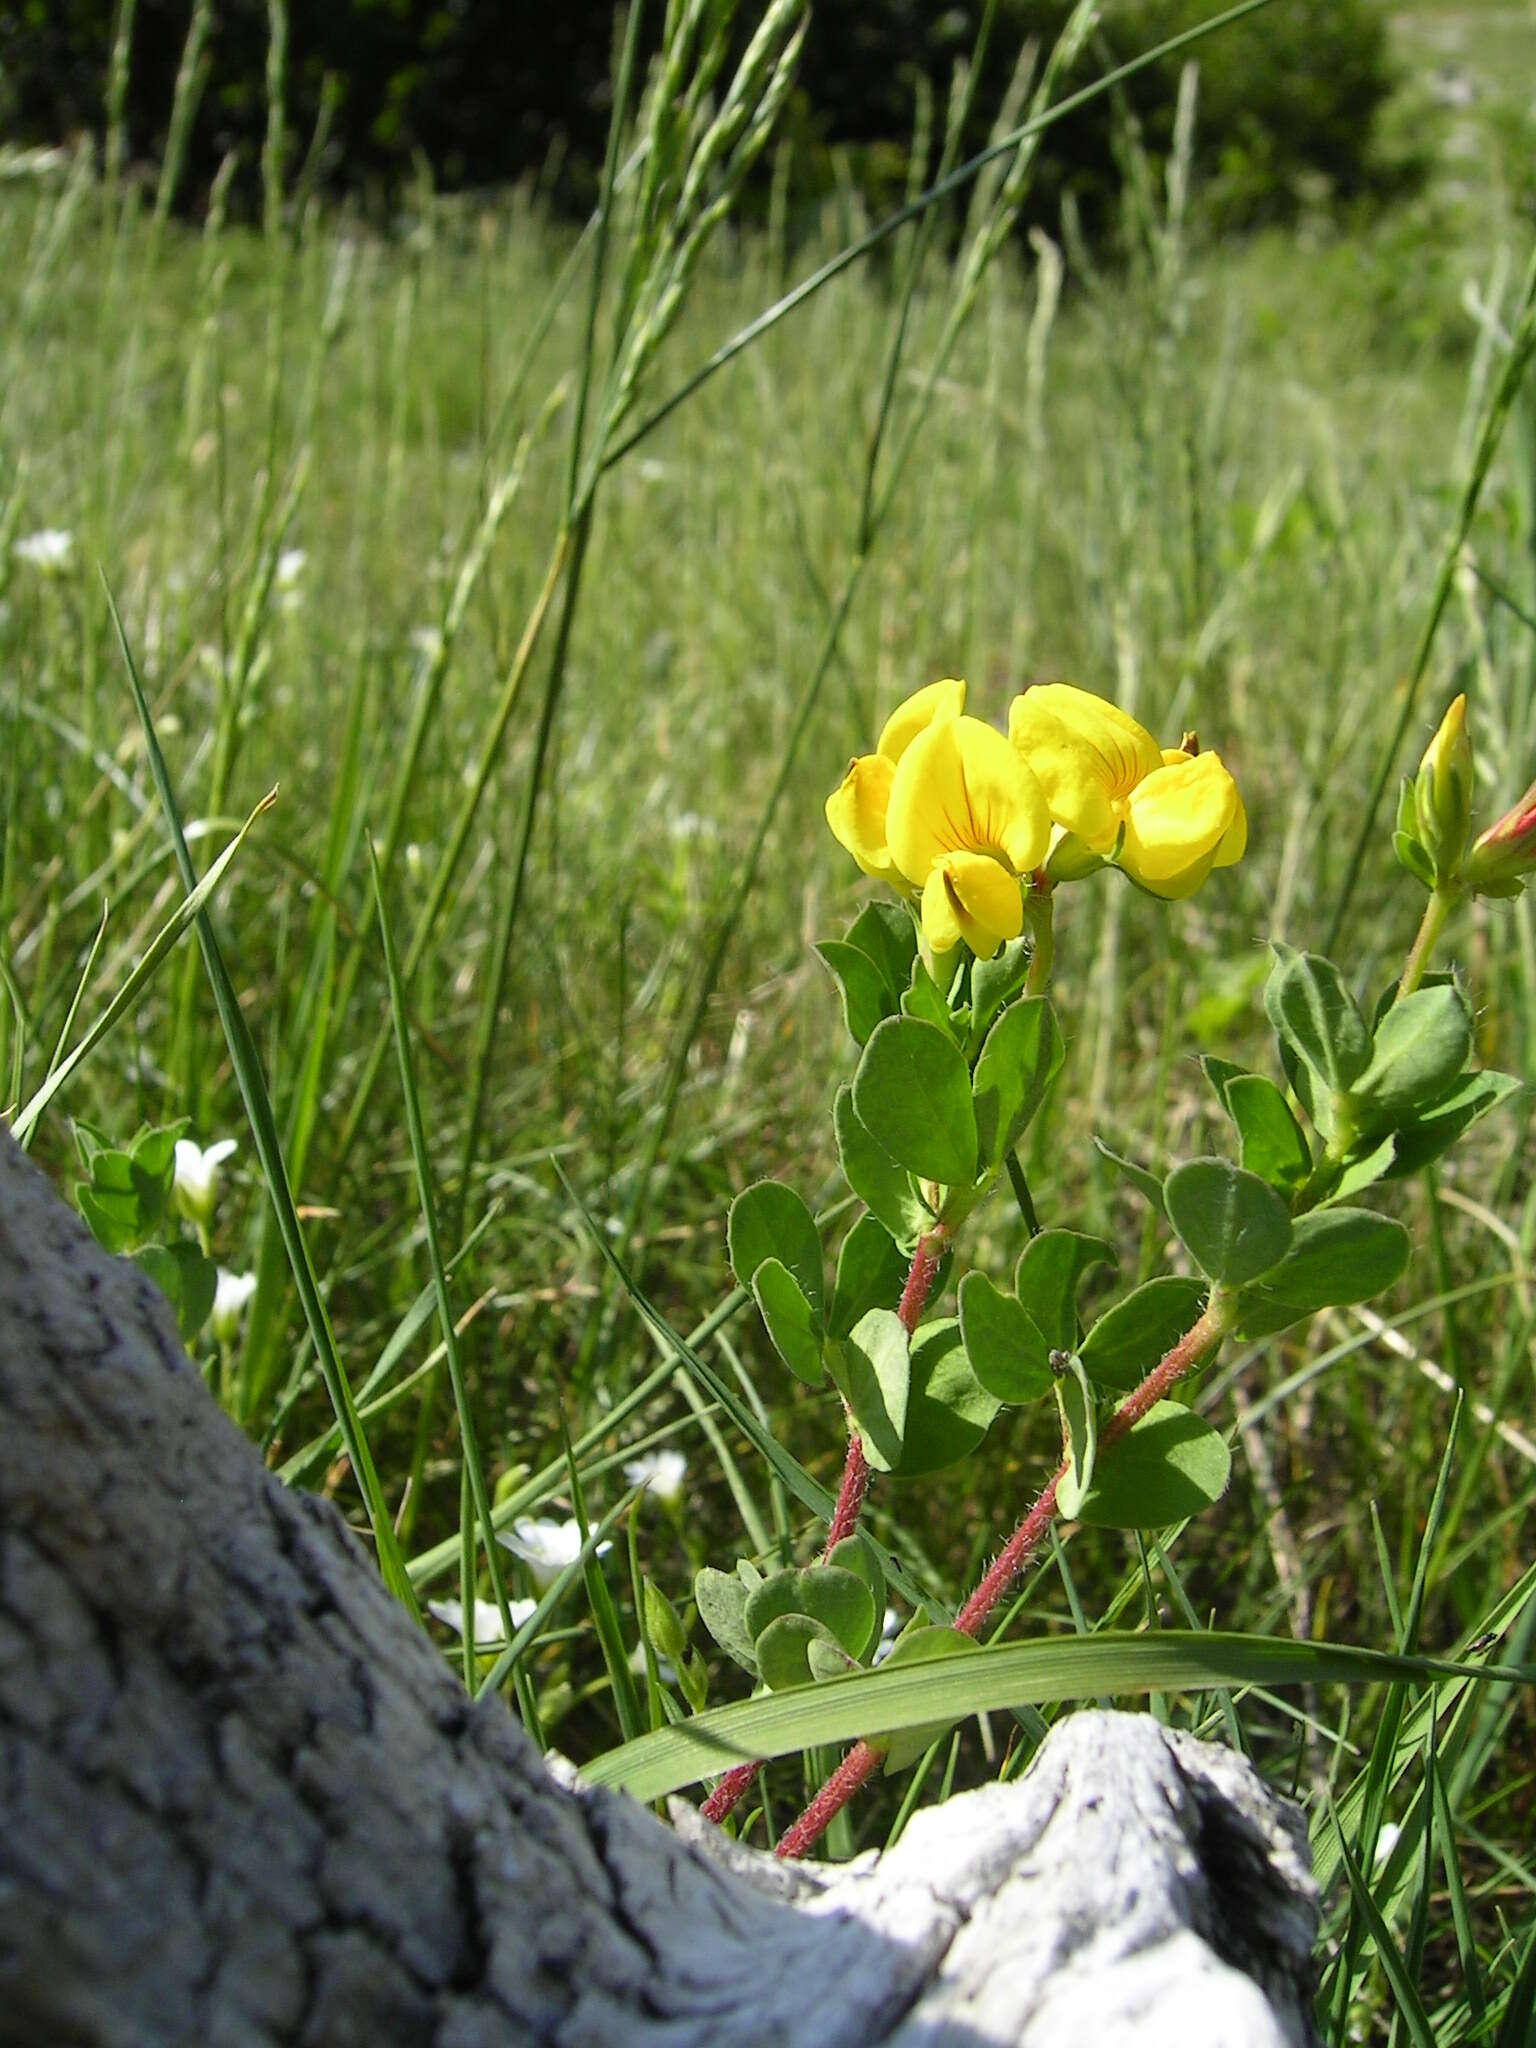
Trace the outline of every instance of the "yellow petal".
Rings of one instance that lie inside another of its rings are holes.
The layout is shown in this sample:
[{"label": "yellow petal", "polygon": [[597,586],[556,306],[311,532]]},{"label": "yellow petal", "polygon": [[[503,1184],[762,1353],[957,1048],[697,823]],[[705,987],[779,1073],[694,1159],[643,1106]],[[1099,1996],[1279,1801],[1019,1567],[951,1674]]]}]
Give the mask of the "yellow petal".
[{"label": "yellow petal", "polygon": [[923,930],[935,952],[949,951],[962,937],[979,959],[990,959],[1004,941],[1018,937],[1023,927],[1022,897],[1018,879],[1000,863],[986,854],[961,852],[946,856],[931,869],[922,899]]},{"label": "yellow petal", "polygon": [[1206,753],[1156,770],[1137,785],[1129,800],[1120,864],[1136,881],[1162,895],[1185,894],[1202,882],[1242,810],[1234,781],[1216,753]]},{"label": "yellow petal", "polygon": [[1049,848],[1050,812],[1039,782],[1007,739],[982,721],[962,716],[933,723],[908,746],[894,772],[885,824],[889,848],[897,867],[917,887],[925,886],[934,864],[949,853],[972,852],[993,855],[1021,874],[1037,868]]},{"label": "yellow petal", "polygon": [[885,880],[892,877],[892,863],[886,836],[887,810],[894,770],[891,762],[879,754],[854,758],[839,788],[826,801],[825,814],[832,832],[865,873]]},{"label": "yellow petal", "polygon": [[931,724],[939,720],[958,717],[964,709],[967,685],[962,679],[942,679],[922,688],[900,704],[884,724],[877,746],[877,752],[895,764],[914,739]]},{"label": "yellow petal", "polygon": [[[1111,801],[1124,801],[1144,778],[1163,764],[1162,749],[1140,723],[1113,703],[1069,684],[1040,684],[1027,689],[1010,709],[1010,738],[1033,760],[1036,733],[1042,745],[1050,741],[1060,748],[1060,738],[1050,734],[1047,720],[1053,720],[1092,758],[1091,778]],[[1058,820],[1090,840],[1095,835],[1073,820],[1062,816]]]},{"label": "yellow petal", "polygon": [[1216,850],[1213,866],[1226,867],[1242,859],[1247,849],[1248,828],[1246,812],[1241,796],[1234,781],[1233,790],[1235,802],[1234,816]]}]

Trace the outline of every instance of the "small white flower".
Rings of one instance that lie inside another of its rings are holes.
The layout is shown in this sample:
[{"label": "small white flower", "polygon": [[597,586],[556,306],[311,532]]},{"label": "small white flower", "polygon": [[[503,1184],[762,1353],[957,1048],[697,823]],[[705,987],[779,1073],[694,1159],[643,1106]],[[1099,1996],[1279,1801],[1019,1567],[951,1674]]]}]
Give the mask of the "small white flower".
[{"label": "small white flower", "polygon": [[13,553],[18,560],[48,573],[58,572],[68,568],[73,554],[74,538],[70,531],[59,529],[43,529],[14,541]]},{"label": "small white flower", "polygon": [[[582,1547],[581,1529],[574,1519],[559,1521],[548,1519],[517,1518],[510,1532],[501,1532],[499,1540],[525,1563],[535,1584],[542,1590],[551,1585],[561,1572],[575,1561]],[[598,1545],[598,1555],[606,1554],[612,1547],[609,1542]]]},{"label": "small white flower", "polygon": [[1400,1838],[1401,1830],[1397,1823],[1386,1822],[1379,1828],[1374,1858],[1374,1869],[1380,1869],[1389,1860]]},{"label": "small white flower", "polygon": [[301,548],[290,548],[280,552],[275,565],[274,580],[278,590],[287,590],[296,585],[307,563],[307,551]]},{"label": "small white flower", "polygon": [[407,874],[413,883],[419,884],[424,880],[426,872],[426,859],[420,844],[411,841],[404,847],[403,854]]},{"label": "small white flower", "polygon": [[231,1138],[216,1142],[205,1149],[191,1139],[180,1139],[175,1144],[174,1191],[184,1214],[194,1223],[205,1224],[211,1219],[216,1201],[221,1166],[237,1149],[237,1140]]},{"label": "small white flower", "polygon": [[677,1449],[657,1449],[625,1464],[623,1469],[626,1482],[631,1486],[643,1486],[645,1490],[665,1502],[675,1501],[681,1493],[687,1469],[687,1458]]},{"label": "small white flower", "polygon": [[904,1619],[894,1607],[887,1606],[884,1611],[880,1641],[874,1652],[872,1663],[878,1665],[890,1654],[904,1626]]},{"label": "small white flower", "polygon": [[222,1346],[231,1343],[236,1335],[241,1317],[256,1289],[257,1281],[254,1273],[234,1274],[220,1267],[217,1271],[215,1295],[211,1316],[211,1326],[216,1339]]},{"label": "small white flower", "polygon": [[[474,1635],[477,1648],[495,1649],[505,1642],[499,1609],[494,1602],[477,1598],[474,1603]],[[463,1605],[458,1599],[447,1598],[427,1603],[429,1614],[463,1636]],[[509,1600],[508,1607],[514,1630],[519,1629],[534,1612],[537,1604],[533,1599]]]},{"label": "small white flower", "polygon": [[429,661],[436,659],[442,648],[443,638],[440,628],[434,625],[423,625],[412,629],[408,639],[414,651]]}]

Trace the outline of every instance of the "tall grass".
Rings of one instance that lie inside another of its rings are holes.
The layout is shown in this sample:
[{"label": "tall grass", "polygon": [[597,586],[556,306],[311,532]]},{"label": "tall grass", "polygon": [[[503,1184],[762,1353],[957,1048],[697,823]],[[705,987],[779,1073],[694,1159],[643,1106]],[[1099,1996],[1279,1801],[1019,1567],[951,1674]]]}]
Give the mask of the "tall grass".
[{"label": "tall grass", "polygon": [[[1435,266],[1397,222],[1207,247],[1181,166],[1160,183],[1126,134],[1123,232],[1114,250],[1007,234],[1038,135],[843,267],[870,227],[846,193],[815,216],[745,232],[731,212],[791,75],[799,9],[776,5],[734,89],[704,7],[673,5],[665,70],[621,70],[602,210],[583,234],[547,220],[533,191],[448,201],[422,187],[386,239],[288,182],[303,142],[282,129],[282,8],[275,4],[263,225],[174,224],[175,160],[146,182],[112,142],[102,183],[82,155],[0,185],[0,1076],[18,1106],[127,988],[131,998],[35,1123],[33,1151],[67,1179],[70,1114],[125,1138],[142,1120],[243,1137],[214,1229],[218,1258],[258,1276],[230,1398],[271,1461],[361,1513],[358,1460],[377,1469],[374,1516],[412,1589],[519,1591],[485,1566],[484,1528],[583,1495],[586,1551],[494,1665],[529,1721],[580,1754],[608,1747],[636,1704],[613,1660],[643,1633],[629,1574],[612,1568],[595,1630],[581,1601],[637,1449],[678,1442],[691,1457],[682,1501],[635,1508],[644,1573],[683,1607],[693,1567],[740,1544],[798,1559],[840,1455],[838,1416],[786,1383],[728,1285],[721,1218],[731,1193],[766,1171],[831,1199],[827,1107],[844,1068],[835,1002],[808,949],[857,898],[821,818],[822,797],[895,699],[937,674],[963,673],[988,709],[1026,680],[1064,676],[1117,695],[1158,731],[1197,727],[1239,773],[1254,829],[1249,859],[1171,914],[1106,888],[1065,907],[1057,963],[1070,1066],[1027,1165],[1040,1212],[1107,1230],[1134,1268],[1146,1218],[1088,1136],[1149,1162],[1216,1143],[1191,1045],[1264,1061],[1257,934],[1314,938],[1349,886],[1341,950],[1378,983],[1414,923],[1381,835],[1349,866],[1372,781],[1404,765],[1453,688],[1472,693],[1489,811],[1529,780],[1536,737],[1536,411],[1520,386],[1408,705],[1404,698],[1486,409],[1502,374],[1526,247],[1497,216]],[[1019,1627],[1044,1634],[1146,1616],[1452,1653],[1492,1629],[1507,1662],[1529,1652],[1535,1205],[1520,1110],[1404,1203],[1427,1249],[1387,1326],[1352,1313],[1235,1358],[1205,1395],[1244,1453],[1222,1510],[1146,1556],[1076,1534],[1021,1594]],[[1332,2038],[1443,2039],[1497,2038],[1533,1925],[1529,1700],[1448,1680],[1430,1697],[1247,1694],[1164,1708],[1243,1741],[1309,1804],[1333,1893]],[[271,1206],[242,1114],[231,1027],[196,956],[132,980],[185,896],[96,572],[115,589],[192,858],[205,869],[273,783],[280,792],[222,875],[213,920],[294,1202]],[[963,1587],[1041,1460],[1028,1434],[999,1443],[964,1497],[888,1492],[873,1521],[912,1589]],[[1479,993],[1483,1057],[1536,1078],[1536,938],[1524,903],[1468,913],[1453,942]],[[956,104],[918,121],[913,192],[955,170]],[[827,268],[827,282],[699,382],[693,379],[796,278]],[[976,1261],[1004,1263],[1022,1228],[1000,1202],[981,1219]],[[13,545],[45,527],[74,536],[68,563],[44,570]],[[1421,276],[1436,295],[1409,335],[1394,315]],[[968,1737],[946,1783],[992,1768]],[[1058,90],[1038,52],[1017,101]],[[900,1815],[894,1800],[856,1823],[877,1841]],[[178,93],[198,89],[201,7]],[[1465,1395],[1455,1462],[1441,1470],[1458,1389]]]}]

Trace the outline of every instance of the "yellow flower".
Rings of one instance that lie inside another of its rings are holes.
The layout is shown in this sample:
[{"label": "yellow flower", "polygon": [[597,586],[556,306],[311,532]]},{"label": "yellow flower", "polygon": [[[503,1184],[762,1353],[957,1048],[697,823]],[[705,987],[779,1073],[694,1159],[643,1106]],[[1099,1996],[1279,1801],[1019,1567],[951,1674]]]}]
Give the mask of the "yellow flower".
[{"label": "yellow flower", "polygon": [[935,953],[947,952],[963,939],[978,958],[988,958],[1023,929],[1023,912],[1019,878],[1038,868],[1050,844],[1050,813],[1040,782],[1006,738],[980,720],[958,715],[935,719],[906,744],[892,777],[885,820],[889,855],[899,875],[920,892],[923,931]]},{"label": "yellow flower", "polygon": [[1009,722],[1010,741],[1041,782],[1054,820],[1094,855],[1113,860],[1143,888],[1163,898],[1186,897],[1201,885],[1214,867],[1234,864],[1246,850],[1246,816],[1235,782],[1218,755],[1189,747],[1167,751],[1128,713],[1091,693],[1066,684],[1035,685],[1013,701]]},{"label": "yellow flower", "polygon": [[962,679],[944,679],[924,687],[900,704],[886,722],[873,755],[853,758],[839,788],[826,800],[825,813],[832,832],[865,873],[901,888],[904,884],[892,861],[886,838],[886,818],[895,767],[913,741],[933,723],[958,717],[964,708],[966,685]]}]

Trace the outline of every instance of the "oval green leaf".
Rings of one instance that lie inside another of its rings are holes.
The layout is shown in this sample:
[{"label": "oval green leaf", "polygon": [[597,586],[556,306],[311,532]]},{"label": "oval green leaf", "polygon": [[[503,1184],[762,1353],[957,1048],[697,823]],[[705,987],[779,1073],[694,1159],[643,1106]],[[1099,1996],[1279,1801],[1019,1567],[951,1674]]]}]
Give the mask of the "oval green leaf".
[{"label": "oval green leaf", "polygon": [[959,1462],[979,1446],[1002,1404],[980,1384],[967,1355],[956,1320],[946,1319],[922,1326],[913,1337],[910,1355],[910,1377],[905,1436],[897,1475],[905,1478],[926,1474]]},{"label": "oval green leaf", "polygon": [[790,1371],[809,1385],[819,1384],[823,1370],[823,1332],[820,1319],[794,1276],[778,1258],[767,1258],[759,1267],[751,1287],[772,1342]]},{"label": "oval green leaf", "polygon": [[869,1310],[843,1340],[826,1345],[825,1362],[859,1429],[866,1457],[874,1469],[890,1472],[900,1463],[907,1420],[910,1374],[909,1341],[905,1327],[891,1309]]},{"label": "oval green leaf", "polygon": [[1050,1347],[1033,1320],[1013,1296],[1002,1293],[987,1276],[974,1271],[963,1278],[958,1293],[960,1332],[977,1382],[1001,1403],[1021,1405],[1050,1392],[1053,1382],[1049,1362]]},{"label": "oval green leaf", "polygon": [[846,1084],[838,1090],[834,1105],[834,1126],[841,1167],[851,1189],[898,1243],[910,1249],[929,1222],[929,1215],[916,1194],[907,1171],[896,1162],[861,1121],[854,1106],[852,1086]]},{"label": "oval green leaf", "polygon": [[1277,942],[1273,948],[1275,963],[1264,987],[1264,1009],[1280,1041],[1313,1071],[1329,1092],[1347,1091],[1365,1070],[1371,1058],[1371,1039],[1367,1024],[1337,968],[1326,958],[1300,953]]},{"label": "oval green leaf", "polygon": [[796,1615],[812,1617],[854,1658],[861,1656],[874,1640],[878,1619],[870,1588],[861,1575],[835,1565],[817,1565],[782,1571],[765,1580],[747,1599],[743,1616],[746,1629],[760,1658],[763,1632],[782,1616]]},{"label": "oval green leaf", "polygon": [[900,1301],[908,1270],[908,1261],[880,1221],[872,1214],[859,1218],[845,1237],[838,1258],[832,1303],[826,1319],[829,1332],[834,1337],[844,1337],[869,1310],[877,1308],[895,1308]]},{"label": "oval green leaf", "polygon": [[1373,1131],[1391,1127],[1430,1105],[1450,1088],[1466,1065],[1472,1050],[1472,1014],[1465,994],[1451,983],[1420,989],[1394,1003],[1377,1027],[1371,1061],[1352,1091],[1361,1128]]},{"label": "oval green leaf", "polygon": [[1192,1278],[1167,1275],[1149,1280],[1103,1313],[1093,1326],[1079,1349],[1083,1365],[1095,1385],[1115,1391],[1132,1391],[1169,1350],[1187,1334],[1202,1313],[1206,1291],[1203,1283]]},{"label": "oval green leaf", "polygon": [[1410,1235],[1400,1223],[1369,1211],[1341,1206],[1318,1211],[1297,1220],[1289,1254],[1260,1280],[1243,1290],[1239,1303],[1238,1334],[1249,1339],[1273,1334],[1322,1308],[1366,1301],[1394,1283],[1405,1272],[1411,1253]]},{"label": "oval green leaf", "polygon": [[824,1303],[823,1251],[813,1216],[801,1197],[787,1185],[771,1179],[758,1182],[743,1190],[733,1201],[728,1217],[727,1246],[731,1265],[741,1286],[751,1289],[760,1266],[768,1259],[777,1259],[793,1275],[802,1293],[819,1313]]},{"label": "oval green leaf", "polygon": [[1092,1485],[1076,1506],[1076,1519],[1093,1526],[1126,1529],[1162,1528],[1197,1514],[1220,1498],[1230,1478],[1230,1454],[1222,1435],[1183,1405],[1170,1401],[1156,1404],[1128,1435],[1097,1459]]},{"label": "oval green leaf", "polygon": [[1230,1288],[1239,1287],[1263,1274],[1283,1258],[1291,1242],[1291,1222],[1285,1202],[1265,1180],[1220,1158],[1194,1159],[1175,1169],[1165,1181],[1164,1193],[1168,1219],[1198,1267],[1213,1281]]},{"label": "oval green leaf", "polygon": [[869,1038],[853,1082],[853,1105],[859,1119],[897,1163],[920,1178],[948,1186],[967,1185],[976,1178],[977,1134],[969,1071],[960,1050],[940,1027],[907,1016],[883,1021]]},{"label": "oval green leaf", "polygon": [[1052,1006],[1045,997],[1031,997],[1009,1004],[991,1027],[976,1064],[973,1091],[981,1171],[997,1170],[1036,1112],[1064,1060],[1065,1049]]},{"label": "oval green leaf", "polygon": [[1039,1232],[1023,1249],[1015,1272],[1015,1294],[1051,1348],[1074,1352],[1078,1345],[1077,1291],[1083,1276],[1096,1265],[1116,1266],[1115,1248],[1102,1238],[1066,1229],[1050,1229]]}]

